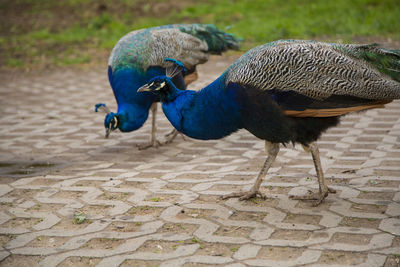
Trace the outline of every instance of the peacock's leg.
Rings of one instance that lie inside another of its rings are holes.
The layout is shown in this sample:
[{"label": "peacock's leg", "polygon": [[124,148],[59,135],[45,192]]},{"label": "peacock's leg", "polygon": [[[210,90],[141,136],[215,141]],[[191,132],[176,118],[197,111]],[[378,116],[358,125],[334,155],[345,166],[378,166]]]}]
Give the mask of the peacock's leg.
[{"label": "peacock's leg", "polygon": [[161,145],[161,142],[156,139],[156,121],[157,105],[158,103],[156,102],[154,103],[153,103],[150,109],[152,114],[152,122],[151,137],[150,142],[138,146],[139,149],[142,150],[152,147],[159,148],[157,147]]},{"label": "peacock's leg", "polygon": [[175,139],[179,132],[175,129],[173,129],[173,130],[165,135],[166,140],[165,140],[163,144],[168,144],[170,143]]},{"label": "peacock's leg", "polygon": [[317,145],[314,143],[312,143],[307,146],[303,146],[304,150],[311,153],[316,171],[317,176],[319,184],[319,192],[308,194],[310,195],[300,196],[290,196],[290,198],[297,200],[315,200],[317,201],[313,204],[316,206],[320,204],[328,195],[330,193],[336,193],[336,190],[329,188],[326,184],[325,178],[323,172],[320,159],[319,152]]},{"label": "peacock's leg", "polygon": [[249,192],[237,192],[222,196],[222,199],[226,199],[234,197],[239,197],[239,200],[245,200],[249,199],[258,195],[262,198],[266,199],[266,196],[262,193],[259,190],[262,180],[265,176],[272,164],[274,162],[279,151],[279,144],[277,143],[271,143],[267,141],[265,141],[265,148],[268,154],[268,156],[264,163],[264,164],[259,173],[255,183]]}]

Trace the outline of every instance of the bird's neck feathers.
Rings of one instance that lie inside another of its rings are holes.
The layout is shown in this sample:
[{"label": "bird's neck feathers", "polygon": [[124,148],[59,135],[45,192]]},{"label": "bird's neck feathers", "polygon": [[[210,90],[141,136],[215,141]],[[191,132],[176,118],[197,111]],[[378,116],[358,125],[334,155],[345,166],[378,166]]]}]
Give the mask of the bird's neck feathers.
[{"label": "bird's neck feathers", "polygon": [[128,132],[136,130],[143,126],[147,119],[149,114],[148,109],[141,109],[131,105],[128,104],[118,105],[118,111],[116,114],[118,117],[119,122],[118,127],[120,131],[124,132]]},{"label": "bird's neck feathers", "polygon": [[139,108],[149,109],[152,103],[159,99],[155,95],[147,92],[143,93],[138,93],[137,90],[143,85],[148,82],[149,79],[154,76],[160,75],[166,71],[162,68],[156,67],[150,67],[147,71],[143,72],[142,70],[134,68],[116,68],[113,72],[109,66],[109,80],[118,104],[118,106],[128,103]]},{"label": "bird's neck feathers", "polygon": [[144,124],[148,117],[149,110],[153,102],[158,100],[157,96],[149,92],[137,93],[137,89],[147,82],[149,80],[148,76],[153,75],[153,73],[161,74],[163,70],[154,68],[145,73],[136,69],[128,68],[122,68],[112,71],[111,67],[109,67],[109,80],[118,104],[118,109],[117,114],[120,122],[118,128],[123,132],[129,132],[138,129]]},{"label": "bird's neck feathers", "polygon": [[225,76],[223,75],[206,87],[199,91],[189,91],[191,90],[181,91],[176,88],[171,88],[167,96],[162,96],[163,108],[165,114],[177,130],[193,138],[206,140],[211,139],[218,139],[228,135],[237,130],[242,128],[240,112],[240,107],[237,98],[238,94],[236,85],[231,84],[225,85]]},{"label": "bird's neck feathers", "polygon": [[175,101],[176,98],[184,91],[179,89],[178,88],[172,81],[172,79],[163,75],[159,77],[166,79],[165,80],[165,81],[167,84],[166,89],[160,91],[159,93],[160,101],[163,103],[169,103]]}]

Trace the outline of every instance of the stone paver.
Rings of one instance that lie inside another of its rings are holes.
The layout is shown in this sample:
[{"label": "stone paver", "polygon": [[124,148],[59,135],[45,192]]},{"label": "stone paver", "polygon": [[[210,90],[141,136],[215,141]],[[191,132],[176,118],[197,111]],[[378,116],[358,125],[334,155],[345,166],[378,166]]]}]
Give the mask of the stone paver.
[{"label": "stone paver", "polygon": [[[87,71],[56,71],[36,76],[28,75],[4,77],[0,86],[0,113],[0,238],[2,245],[0,252],[0,266],[68,266],[72,265],[107,266],[255,266],[345,266],[352,264],[358,266],[398,266],[400,257],[400,101],[395,101],[384,108],[346,116],[340,126],[329,130],[319,141],[322,162],[328,181],[338,192],[329,196],[319,207],[312,207],[310,203],[295,201],[288,198],[289,194],[301,194],[318,187],[311,157],[299,147],[282,147],[277,159],[262,185],[262,190],[271,197],[267,200],[255,199],[243,202],[236,199],[220,200],[218,196],[242,189],[250,188],[265,158],[264,143],[245,131],[240,131],[221,140],[202,141],[179,137],[170,145],[143,151],[137,150],[136,145],[148,141],[150,126],[148,121],[140,130],[125,134],[113,132],[109,139],[104,139],[103,114],[93,113],[94,103],[105,102],[114,110],[116,105],[104,70]],[[217,57],[200,69],[200,79],[191,88],[200,88],[216,77],[234,59]],[[171,126],[159,110],[158,137],[172,130]],[[74,221],[75,214],[83,214],[86,219],[81,225]]]}]

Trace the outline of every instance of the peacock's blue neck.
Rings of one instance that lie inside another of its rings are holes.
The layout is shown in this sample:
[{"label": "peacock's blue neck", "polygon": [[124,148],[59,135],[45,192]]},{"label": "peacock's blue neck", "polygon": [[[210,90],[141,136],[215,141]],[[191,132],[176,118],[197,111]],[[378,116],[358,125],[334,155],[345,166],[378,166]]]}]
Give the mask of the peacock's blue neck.
[{"label": "peacock's blue neck", "polygon": [[136,68],[126,67],[122,68],[118,68],[112,72],[111,67],[109,67],[109,80],[113,90],[116,99],[119,106],[127,103],[143,108],[149,108],[153,102],[157,100],[157,96],[151,93],[138,93],[136,90],[148,82],[152,77],[164,74],[165,70],[160,67],[152,67],[145,71]]},{"label": "peacock's blue neck", "polygon": [[237,100],[239,87],[234,84],[225,85],[225,76],[223,75],[200,91],[189,91],[191,90],[181,91],[176,88],[172,88],[168,98],[162,99],[163,103],[162,107],[165,114],[176,129],[181,132],[193,138],[206,140],[211,139],[218,139],[228,135],[237,130],[243,127],[241,121],[240,110],[240,105]]},{"label": "peacock's blue neck", "polygon": [[119,125],[119,129],[124,132],[127,132],[135,130],[139,128],[144,124],[148,117],[149,110],[153,102],[158,101],[158,97],[150,92],[140,93],[136,91],[145,84],[154,76],[160,75],[165,73],[164,69],[160,67],[152,67],[145,71],[138,69],[129,67],[121,68],[112,71],[111,67],[109,67],[109,80],[113,90],[118,106],[118,110],[116,114],[118,115],[120,121]]}]

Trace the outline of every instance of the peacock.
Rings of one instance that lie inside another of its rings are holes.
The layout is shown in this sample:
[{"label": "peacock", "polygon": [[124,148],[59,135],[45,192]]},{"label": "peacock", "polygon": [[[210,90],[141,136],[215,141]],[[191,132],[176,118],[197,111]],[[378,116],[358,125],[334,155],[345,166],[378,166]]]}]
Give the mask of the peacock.
[{"label": "peacock", "polygon": [[[144,149],[153,146],[157,147],[160,143],[155,137],[156,127],[155,123],[158,97],[150,93],[137,94],[137,89],[146,83],[153,77],[165,74],[166,69],[172,65],[175,60],[179,60],[187,68],[185,72],[179,72],[173,79],[174,84],[180,89],[186,89],[186,85],[197,79],[196,65],[207,62],[210,54],[220,54],[229,49],[237,49],[239,39],[230,34],[220,30],[211,24],[174,24],[145,29],[137,30],[129,33],[120,39],[112,50],[108,63],[108,73],[109,81],[118,105],[117,113],[112,112],[102,103],[96,104],[95,108],[96,112],[100,109],[106,112],[104,124],[107,138],[111,132],[117,129],[123,132],[133,131],[141,127],[148,118],[149,110],[152,109],[152,126],[150,143],[138,147]],[[167,142],[171,141],[176,136],[175,132]],[[165,62],[164,58],[174,58]]]},{"label": "peacock", "polygon": [[315,142],[325,130],[338,124],[341,116],[353,112],[382,107],[393,100],[400,98],[400,50],[390,50],[382,48],[376,44],[339,44],[300,40],[280,40],[253,48],[239,58],[216,80],[199,91],[183,91],[178,89],[168,75],[162,75],[154,78],[147,84],[138,90],[140,92],[149,91],[160,97],[164,113],[177,130],[193,138],[206,140],[222,138],[242,128],[246,129],[258,138],[265,140],[265,148],[268,155],[251,190],[247,192],[237,192],[223,196],[223,198],[238,197],[242,200],[259,195],[266,198],[259,190],[262,180],[278,154],[280,144],[300,143],[312,156],[319,184],[319,191],[301,196],[291,196],[291,198],[301,200],[313,200],[316,206],[335,190],[326,185],[321,165],[318,147]]}]

